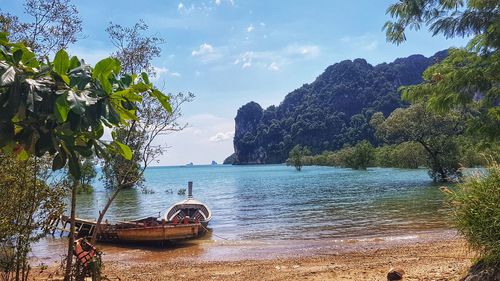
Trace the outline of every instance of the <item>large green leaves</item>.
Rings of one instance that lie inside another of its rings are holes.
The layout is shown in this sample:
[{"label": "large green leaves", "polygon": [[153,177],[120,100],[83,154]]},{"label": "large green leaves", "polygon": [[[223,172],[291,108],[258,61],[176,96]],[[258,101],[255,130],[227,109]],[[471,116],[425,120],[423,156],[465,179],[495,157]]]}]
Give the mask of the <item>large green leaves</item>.
[{"label": "large green leaves", "polygon": [[113,147],[114,147],[116,152],[120,155],[127,160],[131,160],[132,158],[132,151],[129,146],[126,145],[116,140],[115,139],[112,143]]},{"label": "large green leaves", "polygon": [[111,76],[114,74],[119,75],[121,68],[120,63],[117,59],[113,58],[107,58],[100,61],[95,65],[92,77],[100,82],[103,89],[106,93],[110,94],[112,91],[112,85],[110,81]]},{"label": "large green leaves", "polygon": [[154,89],[151,94],[154,97],[158,100],[166,111],[170,113],[172,112],[172,108],[170,102],[170,98],[158,90]]},{"label": "large green leaves", "polygon": [[119,60],[108,58],[100,61],[92,68],[76,57],[71,57],[63,50],[57,52],[52,62],[38,60],[35,54],[21,43],[10,43],[4,33],[0,33],[0,90],[2,102],[0,106],[0,149],[5,153],[14,153],[24,160],[30,155],[42,156],[48,152],[53,156],[52,168],[56,170],[67,166],[72,176],[78,180],[81,174],[79,158],[94,154],[101,158],[110,155],[120,155],[129,161],[133,155],[131,148],[115,139],[109,145],[100,140],[103,135],[103,124],[112,128],[123,126],[129,120],[136,120],[144,94],[149,94],[160,102],[165,110],[171,112],[169,97],[154,88],[146,74],[136,75],[120,75],[121,68]]},{"label": "large green leaves", "polygon": [[67,100],[67,93],[65,93],[58,97],[56,100],[55,109],[54,107],[55,112],[54,112],[59,122],[65,122],[69,113],[70,109],[70,106]]},{"label": "large green leaves", "polygon": [[63,50],[61,50],[56,53],[53,64],[53,70],[60,75],[66,74],[68,70],[70,63],[69,57],[67,53]]},{"label": "large green leaves", "polygon": [[12,65],[5,70],[5,71],[0,77],[0,86],[6,86],[11,84],[14,82],[16,74],[15,69]]},{"label": "large green leaves", "polygon": [[67,92],[67,99],[70,109],[74,111],[76,113],[81,115],[85,112],[86,108],[90,106],[95,104],[98,100],[98,99],[90,96],[90,91],[83,91],[79,93],[74,92],[70,90],[70,91]]},{"label": "large green leaves", "polygon": [[61,50],[56,53],[53,64],[53,69],[56,73],[60,75],[61,79],[67,84],[71,83],[69,78],[66,74],[69,68],[70,64],[69,56],[68,55],[64,50]]}]

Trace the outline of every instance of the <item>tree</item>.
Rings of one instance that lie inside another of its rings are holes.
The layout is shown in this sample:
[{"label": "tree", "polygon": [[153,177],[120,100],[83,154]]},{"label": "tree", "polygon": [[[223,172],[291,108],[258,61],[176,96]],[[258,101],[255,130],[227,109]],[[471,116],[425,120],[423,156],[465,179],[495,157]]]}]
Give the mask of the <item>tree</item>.
[{"label": "tree", "polygon": [[413,102],[423,102],[431,109],[437,112],[448,112],[458,108],[468,108],[479,112],[472,120],[470,128],[472,132],[480,134],[493,142],[498,141],[500,134],[500,85],[500,53],[498,49],[500,45],[500,2],[487,0],[470,0],[466,1],[458,0],[445,1],[429,0],[403,0],[390,6],[387,11],[396,21],[388,22],[384,26],[389,41],[399,44],[406,40],[405,32],[407,28],[418,29],[425,24],[433,34],[442,34],[448,38],[459,36],[473,36],[466,48],[450,50],[447,58],[427,69],[423,75],[425,81],[421,84],[402,88],[403,98]]},{"label": "tree", "polygon": [[0,198],[0,208],[2,212],[0,219],[0,268],[2,280],[27,280],[30,270],[29,253],[33,244],[40,240],[48,231],[49,222],[63,213],[64,207],[63,198],[67,193],[61,177],[50,172],[51,161],[46,157],[31,157],[25,161],[21,161],[10,155],[0,153]]},{"label": "tree", "polygon": [[299,145],[296,145],[289,153],[289,158],[287,161],[287,165],[293,165],[296,169],[297,171],[301,171],[304,164],[303,159],[306,156],[310,155],[310,151],[307,147],[303,147]]},{"label": "tree", "polygon": [[411,169],[416,169],[427,164],[427,153],[420,143],[414,142],[403,142],[399,144],[395,145],[386,145],[379,147],[375,149],[375,161],[377,166],[384,167],[391,167]]},{"label": "tree", "polygon": [[[181,108],[183,104],[192,100],[194,95],[190,93],[186,94],[180,93],[176,95],[168,95],[166,101],[170,106],[170,110],[164,111],[162,101],[154,98],[144,97],[138,104],[137,119],[122,127],[113,129],[114,137],[133,149],[132,157],[128,159],[120,156],[106,159],[103,164],[103,177],[105,181],[105,187],[113,191],[99,215],[92,237],[91,244],[97,240],[100,230],[100,225],[113,201],[122,189],[140,185],[144,180],[144,173],[148,166],[167,150],[166,144],[156,144],[157,137],[166,134],[184,129],[187,125],[179,123],[179,119],[182,115]],[[113,55],[124,64],[125,68],[121,72],[125,74],[131,71],[145,71],[154,76],[154,69],[151,64],[152,59],[159,56],[161,52],[159,45],[165,41],[158,37],[141,34],[149,28],[142,20],[131,28],[110,24],[107,30],[112,41],[119,50]]]},{"label": "tree", "polygon": [[414,104],[404,110],[403,108],[397,109],[383,122],[377,128],[377,135],[387,143],[400,143],[409,141],[413,141],[421,144],[426,151],[428,156],[429,168],[429,175],[437,182],[447,182],[461,176],[459,164],[459,157],[456,145],[454,141],[454,137],[463,133],[465,126],[464,117],[455,112],[451,112],[445,115],[441,115],[427,110],[423,104]]},{"label": "tree", "polygon": [[[151,132],[149,127],[152,122],[163,123],[171,118],[162,114],[161,105],[154,100],[147,101],[145,98],[140,105],[143,109],[138,112],[138,118],[139,122],[133,122],[122,128],[116,128],[113,133],[115,134],[116,138],[127,144],[134,152],[132,159],[128,160],[121,157],[109,159],[103,163],[103,178],[105,182],[105,187],[109,189],[119,188],[126,188],[141,184],[144,180],[142,170],[146,168],[148,163],[143,163],[142,159],[143,149],[146,149],[146,143],[151,136]],[[112,42],[118,50],[112,55],[120,61],[122,65],[122,73],[137,73],[141,71],[145,71],[151,75],[155,75],[152,63],[153,58],[159,57],[161,53],[160,44],[164,43],[165,39],[155,36],[151,36],[143,34],[149,29],[143,20],[141,20],[132,27],[124,27],[118,24],[110,23],[106,30]],[[160,114],[156,116],[149,116],[154,114]],[[154,111],[148,113],[145,111]]]},{"label": "tree", "polygon": [[67,48],[70,44],[74,44],[78,39],[78,35],[82,30],[82,21],[76,8],[71,2],[71,0],[26,0],[24,6],[25,14],[32,20],[27,22],[22,22],[19,18],[8,13],[4,13],[0,11],[0,31],[6,32],[10,33],[10,40],[16,42],[23,42],[41,57],[51,54],[58,50]]},{"label": "tree", "polygon": [[80,157],[90,157],[93,153],[100,158],[112,154],[119,154],[129,159],[133,156],[130,148],[116,139],[108,143],[101,140],[105,125],[112,128],[122,126],[131,120],[136,120],[137,104],[142,101],[143,96],[150,96],[159,100],[164,110],[172,111],[168,97],[150,84],[146,73],[141,74],[141,80],[135,75],[120,75],[121,68],[118,60],[110,58],[99,61],[93,68],[85,64],[76,57],[69,58],[68,54],[62,50],[58,51],[53,61],[39,61],[34,53],[22,44],[9,42],[7,33],[0,33],[0,148],[5,153],[15,154],[22,160],[28,159],[29,155],[42,156],[48,153],[52,158],[52,170],[58,170],[68,164],[70,174],[76,179],[72,187],[71,206],[71,229],[65,278],[69,280],[72,261],[72,252],[73,246],[77,180],[81,178]]},{"label": "tree", "polygon": [[354,147],[352,155],[347,161],[347,167],[357,170],[362,169],[360,170],[365,170],[371,164],[374,159],[374,149],[372,145],[368,141],[364,140],[356,144]]},{"label": "tree", "polygon": [[500,4],[498,1],[484,0],[449,0],[445,1],[439,0],[401,0],[394,4],[390,5],[386,12],[396,20],[386,22],[384,26],[388,40],[397,44],[403,43],[407,39],[405,33],[407,28],[418,30],[423,25],[427,26],[433,35],[442,34],[447,38],[473,36],[479,36],[487,46],[498,48],[500,45],[500,25],[499,20]]},{"label": "tree", "polygon": [[152,60],[160,56],[161,52],[160,45],[165,43],[164,39],[156,35],[152,36],[142,34],[150,28],[142,19],[131,27],[123,27],[122,25],[110,23],[106,31],[113,44],[118,50],[112,55],[122,63],[122,73],[138,73],[144,71],[150,74],[155,74],[155,70],[152,64]]},{"label": "tree", "polygon": [[90,157],[85,157],[80,160],[81,171],[81,175],[79,179],[75,179],[69,174],[67,174],[66,181],[71,182],[76,180],[80,182],[79,183],[77,193],[85,192],[86,193],[91,193],[93,190],[92,181],[97,177],[97,171],[95,166],[96,162],[95,155],[92,154]]}]

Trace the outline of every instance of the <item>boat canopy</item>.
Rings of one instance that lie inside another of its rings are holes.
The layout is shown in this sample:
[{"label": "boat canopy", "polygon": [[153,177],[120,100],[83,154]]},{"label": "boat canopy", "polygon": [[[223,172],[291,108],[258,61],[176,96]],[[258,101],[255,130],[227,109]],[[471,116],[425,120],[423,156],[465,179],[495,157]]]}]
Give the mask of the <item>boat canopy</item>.
[{"label": "boat canopy", "polygon": [[211,218],[211,212],[209,208],[198,200],[191,198],[186,199],[175,204],[165,213],[164,218],[167,221],[172,221],[175,217],[182,218],[185,216],[189,216],[190,218],[197,219],[201,221],[209,221]]}]

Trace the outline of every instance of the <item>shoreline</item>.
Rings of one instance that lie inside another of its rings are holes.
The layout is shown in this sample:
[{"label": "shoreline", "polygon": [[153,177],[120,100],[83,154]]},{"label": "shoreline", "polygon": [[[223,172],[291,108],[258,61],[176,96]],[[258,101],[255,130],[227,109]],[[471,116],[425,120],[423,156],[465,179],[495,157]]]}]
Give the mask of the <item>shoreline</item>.
[{"label": "shoreline", "polygon": [[[452,231],[449,230],[382,238],[298,240],[261,240],[257,241],[239,240],[198,240],[172,245],[165,248],[109,245],[100,245],[104,252],[104,275],[111,280],[269,280],[385,280],[385,275],[393,266],[405,269],[405,280],[457,280],[467,272],[475,254],[469,252],[466,243]],[[57,265],[51,263],[45,271],[34,266],[32,279],[37,280],[50,280],[49,275],[58,276]]]}]

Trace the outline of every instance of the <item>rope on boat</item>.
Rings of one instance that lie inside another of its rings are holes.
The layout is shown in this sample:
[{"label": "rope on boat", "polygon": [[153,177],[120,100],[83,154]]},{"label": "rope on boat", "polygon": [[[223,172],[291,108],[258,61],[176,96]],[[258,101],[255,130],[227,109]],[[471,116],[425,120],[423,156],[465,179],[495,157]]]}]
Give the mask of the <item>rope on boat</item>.
[{"label": "rope on boat", "polygon": [[200,225],[205,231],[210,232],[211,232],[212,235],[224,240],[226,240],[226,241],[230,239],[226,238],[225,238],[216,234],[214,234],[212,230],[210,230],[201,224]]}]

